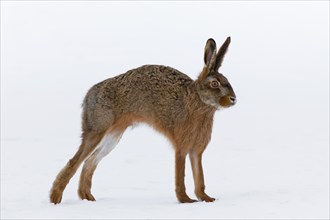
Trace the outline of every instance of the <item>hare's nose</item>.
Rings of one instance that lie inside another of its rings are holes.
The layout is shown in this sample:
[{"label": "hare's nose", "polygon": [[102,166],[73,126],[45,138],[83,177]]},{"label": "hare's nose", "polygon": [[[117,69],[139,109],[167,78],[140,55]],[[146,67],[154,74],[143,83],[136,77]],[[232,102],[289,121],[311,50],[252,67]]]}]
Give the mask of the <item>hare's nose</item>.
[{"label": "hare's nose", "polygon": [[236,100],[237,102],[236,97],[231,96],[230,99],[230,100],[232,104],[232,105],[236,104]]}]

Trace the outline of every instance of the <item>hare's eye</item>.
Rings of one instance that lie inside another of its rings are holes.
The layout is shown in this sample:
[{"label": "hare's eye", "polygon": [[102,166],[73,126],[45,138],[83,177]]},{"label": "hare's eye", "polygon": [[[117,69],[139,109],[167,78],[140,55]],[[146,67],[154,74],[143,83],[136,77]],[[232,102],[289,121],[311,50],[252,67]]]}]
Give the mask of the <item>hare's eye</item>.
[{"label": "hare's eye", "polygon": [[215,80],[211,82],[210,85],[212,88],[216,88],[220,87],[220,82]]}]

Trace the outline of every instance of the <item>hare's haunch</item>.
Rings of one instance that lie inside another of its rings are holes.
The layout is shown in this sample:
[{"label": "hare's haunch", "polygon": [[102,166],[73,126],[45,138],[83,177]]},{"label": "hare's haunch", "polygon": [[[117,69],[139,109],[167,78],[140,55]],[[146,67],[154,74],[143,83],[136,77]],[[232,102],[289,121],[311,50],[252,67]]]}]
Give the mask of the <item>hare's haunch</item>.
[{"label": "hare's haunch", "polygon": [[88,92],[83,103],[82,126],[82,143],[74,156],[60,172],[57,176],[50,192],[50,201],[56,204],[61,202],[63,192],[66,186],[81,164],[85,162],[81,173],[78,193],[81,199],[96,200],[91,193],[92,177],[98,164],[117,144],[126,128],[135,123],[142,122],[147,123],[166,136],[171,142],[175,150],[175,175],[176,195],[178,200],[183,203],[196,201],[188,197],[185,188],[184,179],[186,154],[190,156],[195,186],[195,194],[199,200],[209,202],[215,201],[205,193],[204,179],[202,165],[202,154],[210,140],[214,114],[217,109],[230,107],[236,103],[236,96],[228,80],[218,70],[221,65],[230,43],[230,37],[228,37],[217,53],[216,44],[212,38],[208,40],[205,47],[204,59],[205,65],[197,80],[193,80],[183,73],[170,67],[155,65],[146,65],[129,71],[125,73],[103,81],[93,86]]}]

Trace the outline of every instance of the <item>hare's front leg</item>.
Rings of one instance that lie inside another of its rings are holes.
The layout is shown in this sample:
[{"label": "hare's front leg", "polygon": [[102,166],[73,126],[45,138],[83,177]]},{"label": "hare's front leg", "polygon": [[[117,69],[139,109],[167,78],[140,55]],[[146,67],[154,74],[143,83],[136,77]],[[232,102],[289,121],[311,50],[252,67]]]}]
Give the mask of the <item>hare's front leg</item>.
[{"label": "hare's front leg", "polygon": [[190,203],[195,202],[198,200],[194,200],[188,197],[188,196],[186,193],[185,185],[184,181],[185,171],[185,162],[186,154],[184,154],[180,152],[176,152],[175,157],[175,168],[176,172],[175,173],[176,193],[177,198],[179,202],[184,203]]},{"label": "hare's front leg", "polygon": [[202,153],[201,153],[193,151],[189,153],[192,169],[193,173],[195,188],[195,193],[198,199],[202,201],[209,202],[213,202],[215,199],[208,196],[205,192],[205,187],[203,171],[202,164]]}]

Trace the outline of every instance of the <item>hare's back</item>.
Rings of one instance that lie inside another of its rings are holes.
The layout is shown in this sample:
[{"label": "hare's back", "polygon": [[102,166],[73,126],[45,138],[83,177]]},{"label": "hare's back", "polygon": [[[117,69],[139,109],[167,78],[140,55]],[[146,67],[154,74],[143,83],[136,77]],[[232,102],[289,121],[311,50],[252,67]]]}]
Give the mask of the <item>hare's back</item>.
[{"label": "hare's back", "polygon": [[188,85],[190,85],[193,81],[190,77],[183,73],[173,68],[165,66],[157,65],[145,65],[138,68],[130,70],[125,73],[121,74],[117,76],[103,81],[95,85],[90,89],[89,93],[97,94],[103,96],[109,93],[113,94],[113,96],[122,95],[128,95],[132,93],[139,95],[147,94],[150,93],[154,94],[160,92],[176,92],[185,91]]},{"label": "hare's back", "polygon": [[140,87],[144,87],[144,85],[148,85],[150,90],[156,90],[162,88],[166,89],[170,89],[170,87],[178,87],[178,89],[183,88],[188,85],[193,81],[190,77],[183,73],[171,67],[164,66],[158,65],[145,65],[138,68],[130,70],[129,71],[114,78],[119,83],[124,83],[130,86],[133,84],[138,88]]},{"label": "hare's back", "polygon": [[94,100],[97,95],[100,104],[114,107],[115,106],[126,109],[133,105],[137,106],[158,105],[166,105],[173,104],[177,105],[182,104],[183,97],[187,90],[187,88],[193,81],[190,77],[173,68],[159,65],[147,65],[134,69],[130,70],[125,73],[112,78],[108,79],[93,86],[86,98],[89,97]]},{"label": "hare's back", "polygon": [[170,99],[176,97],[177,99],[182,98],[187,88],[193,81],[190,77],[183,73],[173,68],[164,66],[156,65],[146,65],[135,69],[130,70],[123,74],[117,76],[106,81],[106,87],[111,90],[116,92],[118,96],[129,102],[132,101],[129,99],[135,99],[135,102],[139,100],[145,102],[149,100],[154,102],[156,98],[157,100]]}]

